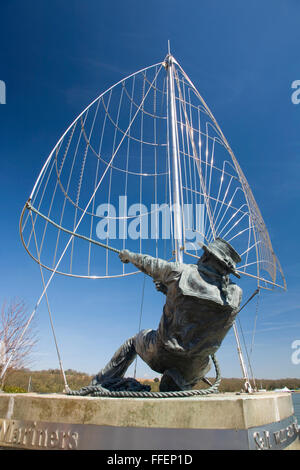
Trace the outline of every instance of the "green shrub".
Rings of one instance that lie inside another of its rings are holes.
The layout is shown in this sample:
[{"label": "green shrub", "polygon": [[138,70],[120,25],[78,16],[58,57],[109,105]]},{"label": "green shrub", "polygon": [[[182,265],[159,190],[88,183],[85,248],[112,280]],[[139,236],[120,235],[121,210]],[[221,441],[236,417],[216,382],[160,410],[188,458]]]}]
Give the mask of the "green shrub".
[{"label": "green shrub", "polygon": [[15,386],[4,386],[3,391],[6,393],[27,393],[27,392],[24,388]]}]

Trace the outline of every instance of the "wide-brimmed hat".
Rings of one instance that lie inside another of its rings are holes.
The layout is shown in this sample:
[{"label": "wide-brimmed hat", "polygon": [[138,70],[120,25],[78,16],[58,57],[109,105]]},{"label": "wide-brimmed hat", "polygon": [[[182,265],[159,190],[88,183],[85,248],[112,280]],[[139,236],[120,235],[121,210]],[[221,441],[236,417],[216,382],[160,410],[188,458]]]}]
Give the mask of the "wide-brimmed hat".
[{"label": "wide-brimmed hat", "polygon": [[226,269],[240,279],[240,275],[236,272],[236,264],[241,262],[241,257],[229,243],[224,240],[220,238],[216,238],[213,242],[207,245],[203,244],[202,249],[206,252],[212,255],[222,264],[226,267]]}]

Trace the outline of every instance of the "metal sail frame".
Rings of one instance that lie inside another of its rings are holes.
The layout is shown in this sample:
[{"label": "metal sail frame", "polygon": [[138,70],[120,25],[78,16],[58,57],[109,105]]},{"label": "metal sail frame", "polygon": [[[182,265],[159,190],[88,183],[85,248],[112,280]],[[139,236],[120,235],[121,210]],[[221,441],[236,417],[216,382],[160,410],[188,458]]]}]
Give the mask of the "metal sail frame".
[{"label": "metal sail frame", "polygon": [[[259,288],[286,287],[281,267],[274,253],[266,227],[247,181],[226,139],[209,108],[189,78],[175,59],[169,54],[163,62],[143,69],[123,79],[98,97],[76,118],[58,142],[48,158],[37,180],[21,218],[20,233],[23,244],[28,253],[38,262],[28,216],[26,208],[35,212],[34,229],[38,231],[38,224],[43,222],[39,244],[41,265],[50,271],[71,276],[88,278],[117,277],[134,273],[130,272],[111,273],[108,268],[104,273],[93,272],[91,265],[93,244],[97,245],[94,229],[98,215],[96,209],[107,186],[107,202],[111,203],[115,194],[121,191],[127,195],[130,187],[136,186],[135,195],[141,206],[146,192],[154,191],[152,201],[175,205],[171,220],[171,238],[175,255],[181,261],[184,254],[198,258],[197,250],[187,250],[186,235],[186,219],[183,212],[185,202],[201,203],[205,211],[205,226],[201,234],[204,241],[208,242],[219,236],[235,243],[241,237],[248,234],[248,243],[235,249],[245,256],[239,273],[256,279]],[[88,253],[87,272],[75,272],[74,258],[79,251],[74,246],[74,238],[68,251],[69,265],[57,270],[55,261],[60,249],[64,248],[63,232],[88,241]],[[45,250],[53,242],[48,234],[51,223],[57,234],[51,263],[50,254]],[[116,221],[127,224],[131,216],[118,216],[108,213],[105,218],[111,225]],[[94,135],[99,133],[100,107],[102,111],[103,128],[98,151],[96,148]],[[166,68],[167,82],[166,90],[159,88],[158,78]],[[128,103],[125,111],[129,118],[125,127],[121,116],[124,96]],[[157,192],[162,182],[169,194],[164,201]],[[159,211],[150,209],[139,216],[141,224],[145,217]],[[111,159],[105,152],[103,142],[112,146]],[[83,234],[76,231],[82,220],[87,222]],[[218,162],[213,162],[221,148],[225,153]],[[159,115],[159,93],[165,105]],[[112,247],[118,249],[127,247],[123,237],[123,243],[118,246],[113,242]],[[116,95],[115,116],[111,110],[114,94]],[[66,212],[74,212],[73,222],[67,219]],[[141,83],[139,93],[135,94],[139,78]],[[191,93],[197,99],[198,105],[191,101]],[[193,114],[198,113],[198,122],[193,122]],[[148,105],[149,99],[155,102],[151,110]],[[105,137],[113,132],[114,136],[110,141]],[[150,136],[149,125],[155,128]],[[43,205],[48,195],[48,206]],[[62,201],[56,201],[59,192]],[[277,275],[281,276],[281,283],[277,281]],[[108,236],[105,245],[111,244]],[[149,158],[149,148],[154,156]],[[263,270],[268,274],[269,280],[263,274]],[[164,257],[156,251],[156,256]],[[97,263],[100,267],[106,263]],[[152,78],[148,75],[153,70]],[[152,165],[149,171],[149,161]]]},{"label": "metal sail frame", "polygon": [[[230,242],[245,234],[249,237],[244,254],[246,260],[239,272],[256,280],[259,288],[287,287],[282,270],[273,250],[267,230],[248,183],[222,131],[201,95],[173,56],[169,53],[164,61],[142,69],[121,80],[93,101],[73,122],[61,137],[44,164],[21,215],[20,224],[20,234],[25,249],[38,264],[51,272],[48,282],[43,282],[43,291],[28,321],[29,325],[55,274],[88,278],[117,277],[137,273],[133,272],[113,275],[93,275],[88,263],[88,273],[83,275],[58,270],[67,252],[71,251],[70,266],[73,267],[73,257],[76,252],[74,240],[83,240],[89,244],[89,263],[92,258],[91,245],[99,245],[118,253],[117,247],[99,242],[92,235],[96,213],[96,196],[103,187],[103,181],[108,180],[108,201],[111,202],[113,172],[124,175],[127,190],[130,185],[129,175],[139,179],[141,207],[144,180],[151,177],[154,182],[155,191],[154,200],[158,200],[158,178],[165,177],[166,202],[175,203],[171,224],[173,249],[172,253],[177,261],[183,262],[183,254],[198,258],[198,254],[187,249],[186,230],[186,218],[183,212],[184,201],[202,201],[208,230],[203,230],[202,237],[207,243],[225,232],[231,235]],[[55,251],[52,265],[41,260],[50,228],[57,230]],[[90,155],[95,158],[94,173],[94,185],[89,189],[84,203],[82,195]],[[131,166],[133,143],[140,147],[140,171]],[[148,145],[154,155],[154,164],[145,171],[143,158]],[[98,129],[98,111],[102,111],[102,130],[97,151],[93,132]],[[225,150],[232,160],[221,159],[221,166],[215,163],[216,148]],[[64,220],[66,207],[75,211],[73,223],[68,226]],[[55,198],[59,190],[63,198],[60,212],[54,210]],[[110,223],[117,219],[127,224],[129,216],[116,217],[108,212],[106,219]],[[47,209],[43,207],[45,194],[49,193],[53,176],[55,181]],[[87,236],[77,232],[88,217],[90,222]],[[215,172],[220,180],[216,194],[211,193]],[[166,69],[167,85],[159,86],[159,76]],[[107,134],[113,151],[108,155],[106,147],[102,145]],[[122,106],[127,98],[127,124],[122,117]],[[39,241],[35,233],[39,221],[43,221]],[[147,135],[146,119],[151,119],[153,130]],[[162,142],[158,124],[166,131],[166,140]],[[267,279],[261,275],[261,267],[265,268],[272,278]],[[249,222],[233,235],[232,230],[242,224],[245,220]],[[250,265],[256,265],[256,273],[247,272]],[[25,232],[30,220],[32,225],[26,240]],[[242,192],[244,200],[237,203],[233,202]],[[58,246],[61,241],[65,243],[59,257]],[[256,262],[248,259],[251,252],[255,252]],[[160,113],[158,95],[165,106]],[[281,274],[282,284],[276,283],[277,273]],[[161,165],[163,151],[166,162],[164,170]],[[35,241],[35,255],[29,245]],[[118,92],[117,101],[112,108],[113,98]],[[147,108],[149,98],[153,100],[153,106]],[[71,235],[66,244],[63,235]],[[77,181],[73,180],[77,164]],[[201,104],[195,105],[191,95]],[[123,151],[123,167],[119,156]],[[203,129],[201,119],[207,120]],[[206,149],[203,157],[203,139]],[[71,189],[77,184],[77,193]],[[141,84],[137,93],[138,78]],[[227,187],[222,183],[227,177]],[[112,127],[108,131],[107,123]],[[145,214],[140,215],[140,222]],[[238,346],[239,340],[235,331]]]}]

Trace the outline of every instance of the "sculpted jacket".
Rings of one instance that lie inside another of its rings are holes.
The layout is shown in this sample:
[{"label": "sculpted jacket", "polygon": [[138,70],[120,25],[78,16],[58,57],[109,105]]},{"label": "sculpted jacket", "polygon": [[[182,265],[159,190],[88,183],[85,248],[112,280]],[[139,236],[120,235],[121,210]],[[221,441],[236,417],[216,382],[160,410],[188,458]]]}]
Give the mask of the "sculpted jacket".
[{"label": "sculpted jacket", "polygon": [[[229,276],[222,276],[200,263],[193,265],[167,261],[149,256],[129,252],[128,257],[130,262],[142,271],[150,276],[156,281],[160,281],[167,287],[166,300],[157,332],[157,342],[165,352],[169,352],[178,357],[203,359],[216,352],[226,334],[232,325],[240,305],[242,294],[241,288],[229,280]],[[152,366],[156,371],[154,362],[152,360]]]}]

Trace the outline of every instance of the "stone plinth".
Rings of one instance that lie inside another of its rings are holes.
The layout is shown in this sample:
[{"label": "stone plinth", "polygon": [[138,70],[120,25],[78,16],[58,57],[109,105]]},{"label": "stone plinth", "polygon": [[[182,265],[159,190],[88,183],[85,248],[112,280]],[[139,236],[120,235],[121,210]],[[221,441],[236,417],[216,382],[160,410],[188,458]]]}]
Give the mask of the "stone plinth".
[{"label": "stone plinth", "polygon": [[75,449],[138,450],[229,449],[265,449],[300,448],[298,431],[290,393],[270,393],[249,394],[218,394],[204,397],[156,399],[75,397],[57,394],[42,395],[36,394],[0,394],[0,446],[33,449]]}]

